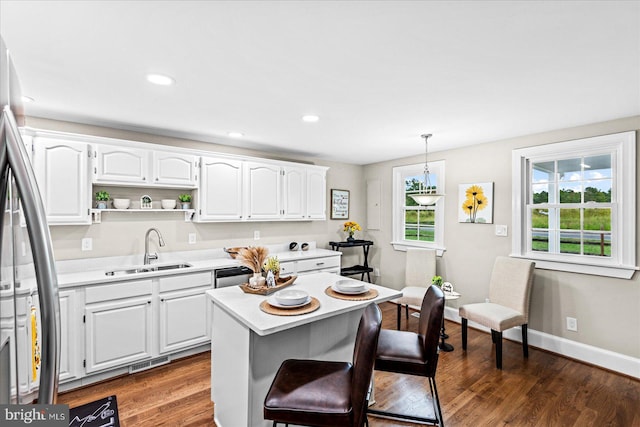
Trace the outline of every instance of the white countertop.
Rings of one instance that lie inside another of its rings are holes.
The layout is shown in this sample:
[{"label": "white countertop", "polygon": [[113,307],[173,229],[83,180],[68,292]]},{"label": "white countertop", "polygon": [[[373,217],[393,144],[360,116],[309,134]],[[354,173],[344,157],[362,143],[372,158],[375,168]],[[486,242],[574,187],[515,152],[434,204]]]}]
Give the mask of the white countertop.
[{"label": "white countertop", "polygon": [[214,304],[225,311],[259,335],[263,336],[361,308],[363,308],[372,302],[379,303],[403,296],[400,291],[364,282],[368,286],[378,291],[378,296],[374,299],[362,301],[351,301],[334,298],[325,294],[325,289],[344,277],[330,273],[317,273],[299,276],[293,284],[285,289],[302,289],[320,301],[320,307],[313,312],[304,315],[284,316],[274,315],[263,312],[259,307],[260,303],[268,297],[266,296],[245,293],[237,286],[208,290],[207,294]]},{"label": "white countertop", "polygon": [[[58,286],[61,289],[73,287],[144,279],[161,276],[195,273],[240,265],[238,261],[232,258],[221,249],[158,253],[159,261],[151,264],[156,265],[180,263],[189,263],[191,267],[177,269],[130,274],[106,275],[107,271],[130,269],[142,266],[142,256],[110,257],[60,261],[56,263]],[[283,262],[331,256],[341,256],[340,252],[324,249],[319,249],[314,246],[306,251],[283,251],[279,252],[271,251],[270,256],[277,256],[279,261]],[[35,287],[35,278],[29,278],[22,281],[24,288]]]}]

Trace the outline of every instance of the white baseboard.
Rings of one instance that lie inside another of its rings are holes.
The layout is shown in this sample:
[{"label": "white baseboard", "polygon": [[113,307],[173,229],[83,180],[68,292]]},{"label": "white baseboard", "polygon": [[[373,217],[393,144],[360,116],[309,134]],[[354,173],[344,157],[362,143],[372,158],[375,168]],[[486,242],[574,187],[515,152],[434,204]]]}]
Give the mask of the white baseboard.
[{"label": "white baseboard", "polygon": [[[528,339],[529,345],[590,364],[598,366],[636,378],[640,379],[640,359],[563,338],[528,328]],[[454,322],[461,323],[461,319],[458,314],[458,309],[451,307],[445,307],[445,318]],[[503,332],[504,337],[514,341],[521,342],[521,335],[520,328],[513,328]],[[489,333],[490,329],[469,320],[469,326]]]}]

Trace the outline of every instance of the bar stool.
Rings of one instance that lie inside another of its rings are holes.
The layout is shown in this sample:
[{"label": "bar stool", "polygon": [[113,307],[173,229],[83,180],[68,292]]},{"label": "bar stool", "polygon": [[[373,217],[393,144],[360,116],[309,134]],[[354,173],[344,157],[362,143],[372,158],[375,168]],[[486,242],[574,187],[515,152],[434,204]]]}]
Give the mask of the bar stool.
[{"label": "bar stool", "polygon": [[434,409],[435,418],[427,418],[372,409],[367,410],[370,414],[415,421],[419,421],[444,426],[435,379],[438,357],[438,350],[441,329],[443,322],[445,300],[443,292],[438,286],[430,285],[422,301],[421,307],[418,333],[404,331],[381,329],[375,363],[375,370],[427,377],[429,381],[429,385]]},{"label": "bar stool", "polygon": [[359,323],[354,348],[353,363],[344,362],[290,359],[284,361],[276,374],[264,403],[264,419],[273,420],[273,426],[282,423],[322,427],[360,427],[367,423],[366,410],[376,351],[381,325],[381,312],[377,305],[372,303],[366,307]]}]

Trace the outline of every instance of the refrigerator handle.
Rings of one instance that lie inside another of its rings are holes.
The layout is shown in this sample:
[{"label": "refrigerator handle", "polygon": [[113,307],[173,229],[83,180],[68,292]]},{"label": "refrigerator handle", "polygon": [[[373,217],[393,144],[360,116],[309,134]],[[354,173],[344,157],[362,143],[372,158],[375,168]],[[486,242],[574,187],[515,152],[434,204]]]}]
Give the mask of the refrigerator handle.
[{"label": "refrigerator handle", "polygon": [[46,220],[46,215],[33,170],[27,160],[28,156],[19,133],[15,118],[9,106],[5,106],[0,125],[5,136],[7,164],[11,169],[19,191],[32,251],[40,304],[42,342],[41,343],[41,369],[38,399],[39,404],[56,404],[58,384],[60,346],[60,313],[57,278],[50,234]]}]

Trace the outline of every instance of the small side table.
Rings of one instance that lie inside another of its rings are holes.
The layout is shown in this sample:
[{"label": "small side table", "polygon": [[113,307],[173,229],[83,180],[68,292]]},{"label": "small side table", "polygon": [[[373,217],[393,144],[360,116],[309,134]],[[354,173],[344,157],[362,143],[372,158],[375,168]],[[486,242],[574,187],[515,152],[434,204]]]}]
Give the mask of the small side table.
[{"label": "small side table", "polygon": [[340,248],[358,247],[359,246],[363,247],[364,257],[363,265],[357,265],[341,268],[340,274],[344,276],[361,274],[361,280],[364,280],[364,276],[366,273],[369,284],[371,283],[370,274],[374,269],[368,266],[368,255],[370,247],[375,243],[373,241],[363,240],[352,240],[354,241],[329,242],[332,250],[336,251]]},{"label": "small side table", "polygon": [[[441,332],[441,342],[439,345],[439,349],[446,352],[454,351],[454,347],[450,344],[445,342],[445,339],[449,337],[445,332],[445,324],[443,318],[443,322]],[[446,305],[446,301],[455,300],[460,298],[461,294],[457,292],[451,291],[444,291],[445,303]]]}]

